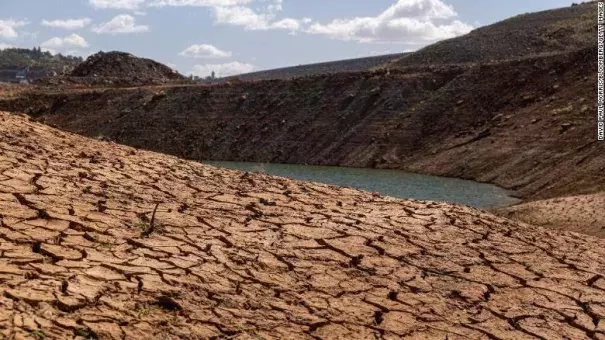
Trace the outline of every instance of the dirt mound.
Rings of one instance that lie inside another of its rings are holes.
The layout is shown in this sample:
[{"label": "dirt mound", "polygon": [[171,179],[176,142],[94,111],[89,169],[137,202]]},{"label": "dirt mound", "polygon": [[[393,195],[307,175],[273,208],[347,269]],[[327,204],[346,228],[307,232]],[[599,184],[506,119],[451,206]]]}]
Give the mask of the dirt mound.
[{"label": "dirt mound", "polygon": [[128,53],[115,52],[100,52],[89,57],[75,68],[70,75],[66,76],[42,78],[37,80],[35,84],[42,85],[52,86],[67,85],[72,86],[76,85],[85,86],[137,86],[172,83],[189,83],[187,79],[176,71],[167,66],[150,59],[140,58]]},{"label": "dirt mound", "polygon": [[184,79],[184,77],[177,72],[167,66],[149,59],[140,58],[128,53],[113,51],[115,52],[100,52],[89,57],[72,71],[71,76],[78,77],[104,77],[127,78],[140,78],[163,82]]},{"label": "dirt mound", "polygon": [[466,35],[442,41],[404,56],[397,61],[388,64],[388,67],[407,67],[422,64],[472,63],[511,59],[529,56],[564,52],[595,45],[594,37],[597,33],[596,18],[597,13],[596,2],[591,2],[569,7],[539,12],[520,15],[494,24],[479,28]]},{"label": "dirt mound", "polygon": [[219,169],[171,157],[80,137],[29,121],[25,117],[0,114],[0,230],[2,258],[0,262],[0,333],[7,337],[134,339],[210,338],[214,337],[304,339],[444,338],[459,339],[605,338],[605,240],[522,225],[475,209],[449,204],[381,198],[355,190]]}]

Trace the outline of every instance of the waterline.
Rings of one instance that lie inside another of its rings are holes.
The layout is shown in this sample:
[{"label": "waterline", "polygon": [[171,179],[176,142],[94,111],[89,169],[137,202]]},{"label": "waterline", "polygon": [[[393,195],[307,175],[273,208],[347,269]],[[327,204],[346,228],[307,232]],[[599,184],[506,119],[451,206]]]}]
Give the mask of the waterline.
[{"label": "waterline", "polygon": [[391,170],[321,166],[236,162],[216,162],[212,161],[204,164],[237,170],[253,172],[264,172],[268,174],[302,180],[355,188],[367,191],[378,192],[382,195],[410,199],[453,202],[480,208],[489,208],[505,206],[518,203],[518,199],[511,197],[511,192],[493,185],[458,179],[416,174],[398,170]]}]

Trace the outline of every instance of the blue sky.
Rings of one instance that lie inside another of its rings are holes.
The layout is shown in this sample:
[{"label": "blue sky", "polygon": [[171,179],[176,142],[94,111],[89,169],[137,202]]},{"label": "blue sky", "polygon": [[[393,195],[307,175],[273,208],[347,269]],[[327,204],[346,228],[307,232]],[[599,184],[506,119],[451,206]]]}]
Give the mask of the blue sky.
[{"label": "blue sky", "polygon": [[0,47],[27,47],[40,46],[49,51],[86,56],[99,51],[121,50],[165,63],[185,74],[207,75],[214,69],[219,76],[294,65],[414,50],[438,40],[463,34],[474,28],[495,22],[518,14],[572,5],[572,0],[511,0],[503,1],[451,0],[0,0]]}]

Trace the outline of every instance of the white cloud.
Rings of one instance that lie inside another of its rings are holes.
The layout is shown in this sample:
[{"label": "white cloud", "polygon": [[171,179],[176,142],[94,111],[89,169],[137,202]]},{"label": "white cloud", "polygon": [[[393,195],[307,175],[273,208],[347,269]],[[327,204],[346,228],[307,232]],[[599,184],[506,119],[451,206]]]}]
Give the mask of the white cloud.
[{"label": "white cloud", "polygon": [[225,7],[243,5],[249,4],[253,0],[152,0],[150,4],[151,7],[177,6],[184,6],[207,7]]},{"label": "white cloud", "polygon": [[30,24],[26,21],[17,21],[10,19],[12,20],[0,20],[0,37],[3,38],[9,38],[9,39],[18,37],[18,33],[16,32],[15,28],[21,27]]},{"label": "white cloud", "polygon": [[289,18],[287,18],[272,23],[270,28],[283,29],[284,29],[292,31],[297,31],[299,30],[301,26],[301,22],[297,20]]},{"label": "white cloud", "polygon": [[392,54],[393,52],[389,49],[385,49],[387,50],[371,51],[366,54],[360,54],[359,57],[376,56]]},{"label": "white cloud", "polygon": [[96,8],[103,9],[118,9],[135,10],[139,8],[139,6],[143,4],[146,0],[89,0],[90,5]]},{"label": "white cloud", "polygon": [[82,28],[87,26],[93,21],[89,18],[80,18],[82,19],[77,19],[55,20],[50,21],[48,20],[42,20],[41,25],[50,27],[66,29],[70,30]]},{"label": "white cloud", "polygon": [[66,50],[68,54],[73,54],[78,53],[73,49],[78,49],[87,48],[89,45],[85,39],[81,36],[77,34],[72,34],[63,38],[54,37],[46,41],[41,44],[41,48],[54,54],[58,52],[66,52]]},{"label": "white cloud", "polygon": [[0,43],[0,50],[11,48],[15,47],[9,44],[4,43]]},{"label": "white cloud", "polygon": [[285,18],[275,22],[276,12],[282,9],[280,0],[273,0],[273,2],[264,9],[257,12],[248,7],[237,6],[223,7],[219,6],[213,8],[215,22],[221,24],[227,24],[244,27],[247,30],[257,30],[284,29],[292,31],[296,31],[300,29],[303,21],[290,18]]},{"label": "white cloud", "polygon": [[135,20],[131,15],[123,14],[115,17],[108,22],[102,24],[93,28],[93,31],[99,34],[111,34],[134,33],[140,33],[149,31],[149,26],[143,25],[136,25]]},{"label": "white cloud", "polygon": [[[228,24],[236,26],[241,26],[248,30],[258,30],[283,29],[293,31],[297,31],[301,29],[302,24],[307,24],[312,21],[308,19],[299,20],[287,18],[276,21],[276,14],[282,10],[283,4],[283,0],[148,0],[151,7],[180,6],[186,6],[207,7],[212,8],[215,23],[222,24]],[[250,5],[255,5],[253,9]]]},{"label": "white cloud", "polygon": [[213,71],[215,72],[217,77],[223,77],[251,72],[255,69],[254,65],[246,63],[234,62],[230,62],[232,63],[217,64],[195,65],[189,74],[192,74],[196,76],[203,77],[210,76]]},{"label": "white cloud", "polygon": [[385,19],[400,18],[408,17],[427,19],[448,19],[457,16],[457,14],[452,5],[447,5],[440,0],[399,0],[397,3],[391,6],[379,16]]},{"label": "white cloud", "polygon": [[474,27],[458,20],[453,20],[457,15],[453,7],[444,3],[440,0],[399,0],[377,17],[359,17],[351,19],[337,19],[327,24],[314,23],[306,31],[306,33],[324,35],[334,39],[347,40],[353,40],[361,42],[404,42],[410,44],[423,44],[457,36],[468,33]]},{"label": "white cloud", "polygon": [[214,12],[215,22],[222,24],[229,24],[238,26],[242,26],[246,29],[253,30],[258,30],[267,29],[269,19],[266,15],[260,14],[260,15],[248,7],[234,6],[230,7],[215,7]]},{"label": "white cloud", "polygon": [[199,58],[213,59],[228,58],[232,56],[231,52],[221,50],[212,45],[205,44],[197,45],[194,44],[186,48],[186,49],[179,53],[180,56]]}]

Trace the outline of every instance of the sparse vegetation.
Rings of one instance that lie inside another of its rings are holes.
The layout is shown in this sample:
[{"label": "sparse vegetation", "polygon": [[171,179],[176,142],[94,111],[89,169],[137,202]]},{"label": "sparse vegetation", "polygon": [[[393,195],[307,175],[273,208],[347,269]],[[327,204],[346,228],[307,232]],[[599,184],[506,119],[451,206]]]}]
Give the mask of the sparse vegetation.
[{"label": "sparse vegetation", "polygon": [[40,329],[38,330],[30,331],[29,336],[35,339],[40,339],[38,340],[46,339],[46,335],[44,331],[45,330]]},{"label": "sparse vegetation", "polygon": [[64,68],[70,71],[83,61],[82,57],[70,56],[59,54],[54,55],[47,51],[43,52],[39,47],[34,47],[33,49],[11,48],[0,50],[0,69],[11,68],[23,68],[27,67],[36,68],[40,68],[57,71],[62,71]]}]

